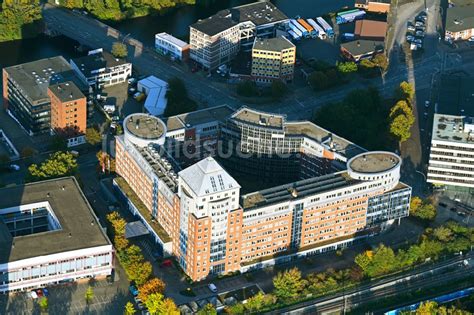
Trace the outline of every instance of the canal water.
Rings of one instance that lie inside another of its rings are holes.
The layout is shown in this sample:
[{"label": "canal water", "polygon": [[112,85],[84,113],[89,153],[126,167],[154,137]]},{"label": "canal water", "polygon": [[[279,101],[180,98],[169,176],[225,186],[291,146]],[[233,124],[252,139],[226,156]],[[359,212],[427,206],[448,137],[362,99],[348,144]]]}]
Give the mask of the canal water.
[{"label": "canal water", "polygon": [[[112,25],[125,34],[129,34],[134,37],[148,45],[154,45],[154,34],[161,32],[166,32],[188,41],[189,25],[200,19],[205,18],[223,9],[253,2],[253,0],[197,0],[197,4],[193,6],[187,6],[172,10],[160,16],[149,16],[120,22]],[[76,50],[78,43],[64,36],[49,38],[45,36],[41,36],[34,38],[0,43],[0,68],[44,58],[62,55],[68,60],[82,54]],[[354,0],[271,0],[274,4],[290,17],[298,15],[305,17],[313,17],[337,10],[345,6],[354,6]]]}]

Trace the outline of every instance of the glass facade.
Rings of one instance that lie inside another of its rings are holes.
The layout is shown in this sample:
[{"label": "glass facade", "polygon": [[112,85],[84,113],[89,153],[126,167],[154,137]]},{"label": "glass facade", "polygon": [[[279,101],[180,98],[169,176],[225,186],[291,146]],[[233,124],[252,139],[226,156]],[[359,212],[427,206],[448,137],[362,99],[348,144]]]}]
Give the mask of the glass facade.
[{"label": "glass facade", "polygon": [[410,203],[411,192],[411,188],[406,188],[394,191],[390,191],[381,195],[376,196],[369,198],[367,212],[367,226],[370,227],[386,221],[397,219],[408,216]]}]

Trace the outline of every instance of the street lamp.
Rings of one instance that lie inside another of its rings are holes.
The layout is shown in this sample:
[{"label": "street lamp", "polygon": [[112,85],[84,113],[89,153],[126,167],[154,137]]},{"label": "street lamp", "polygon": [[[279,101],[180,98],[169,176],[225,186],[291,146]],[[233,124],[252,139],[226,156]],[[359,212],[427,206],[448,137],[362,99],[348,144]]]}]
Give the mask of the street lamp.
[{"label": "street lamp", "polygon": [[416,170],[415,171],[415,172],[421,174],[423,177],[426,183],[427,179],[426,176],[423,172]]}]

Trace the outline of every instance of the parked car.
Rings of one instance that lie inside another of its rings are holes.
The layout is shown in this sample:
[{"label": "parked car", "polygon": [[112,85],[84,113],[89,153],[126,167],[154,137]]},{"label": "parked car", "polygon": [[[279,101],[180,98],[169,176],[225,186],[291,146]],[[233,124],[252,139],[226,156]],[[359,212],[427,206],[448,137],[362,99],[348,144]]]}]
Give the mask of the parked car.
[{"label": "parked car", "polygon": [[209,286],[208,287],[211,292],[216,293],[217,293],[217,288],[215,284],[211,283],[207,285]]},{"label": "parked car", "polygon": [[425,102],[425,106],[427,109],[430,105],[430,101],[426,100]]},{"label": "parked car", "polygon": [[38,298],[42,298],[44,296],[43,291],[42,289],[37,289],[36,291]]},{"label": "parked car", "polygon": [[133,95],[136,93],[136,88],[132,87],[131,86],[128,90],[128,94],[132,96]]},{"label": "parked car", "polygon": [[474,36],[473,36],[469,38],[468,41],[470,42],[474,42]]},{"label": "parked car", "polygon": [[10,166],[9,164],[9,169],[12,171],[18,171],[20,170],[20,166],[16,164],[11,164]]},{"label": "parked car", "polygon": [[172,261],[169,259],[167,259],[163,261],[160,265],[160,267],[166,268],[164,267],[171,267],[172,265]]},{"label": "parked car", "polygon": [[406,40],[407,42],[411,42],[414,41],[415,37],[412,35],[406,35]]},{"label": "parked car", "polygon": [[144,304],[140,302],[141,303],[137,303],[137,306],[139,310],[145,310],[146,308]]},{"label": "parked car", "polygon": [[408,31],[415,31],[416,30],[415,26],[411,25],[410,25],[407,27]]},{"label": "parked car", "polygon": [[415,22],[415,27],[417,27],[424,26],[424,22],[420,21],[416,21],[418,22]]},{"label": "parked car", "polygon": [[132,77],[128,79],[128,84],[131,85],[135,85],[133,84],[137,83],[137,79],[136,79]]},{"label": "parked car", "polygon": [[423,42],[423,40],[418,38],[417,38],[413,41],[418,44],[422,44]]},{"label": "parked car", "polygon": [[134,296],[136,296],[140,293],[139,292],[136,286],[134,285],[130,285],[129,288],[130,293]]},{"label": "parked car", "polygon": [[38,297],[37,293],[33,290],[31,291],[30,292],[30,297],[33,299],[37,299]]},{"label": "parked car", "polygon": [[417,31],[416,30],[415,35],[419,37],[424,37],[425,35],[423,31]]},{"label": "parked car", "polygon": [[145,98],[145,94],[141,92],[136,92],[133,96],[135,100],[139,102],[143,100]]},{"label": "parked car", "polygon": [[46,288],[41,289],[43,290],[43,293],[45,297],[48,297],[49,295],[49,290]]},{"label": "parked car", "polygon": [[441,202],[440,201],[439,206],[444,207],[448,206],[445,204],[446,203]]},{"label": "parked car", "polygon": [[134,299],[135,303],[138,303],[136,304],[141,303],[142,303],[142,300],[139,298],[135,296]]}]

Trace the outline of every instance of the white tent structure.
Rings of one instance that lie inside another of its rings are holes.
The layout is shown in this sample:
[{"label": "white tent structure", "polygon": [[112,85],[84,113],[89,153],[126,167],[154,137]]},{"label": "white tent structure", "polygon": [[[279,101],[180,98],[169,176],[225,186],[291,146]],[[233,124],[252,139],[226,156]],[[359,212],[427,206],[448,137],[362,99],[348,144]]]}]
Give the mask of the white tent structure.
[{"label": "white tent structure", "polygon": [[167,105],[166,92],[168,88],[168,83],[154,76],[150,76],[146,78],[139,81],[137,85],[137,90],[146,94],[147,96],[144,105],[146,109],[150,114],[155,116],[159,116],[163,114]]}]

